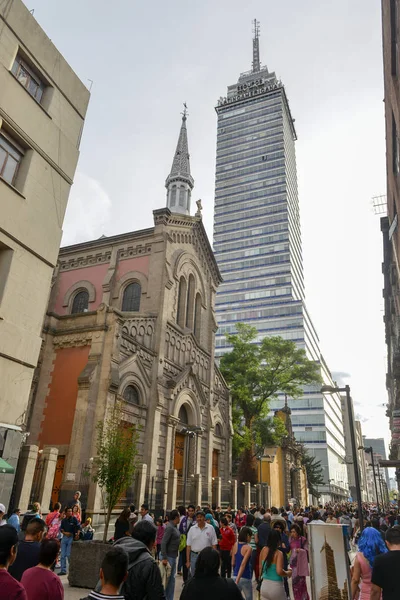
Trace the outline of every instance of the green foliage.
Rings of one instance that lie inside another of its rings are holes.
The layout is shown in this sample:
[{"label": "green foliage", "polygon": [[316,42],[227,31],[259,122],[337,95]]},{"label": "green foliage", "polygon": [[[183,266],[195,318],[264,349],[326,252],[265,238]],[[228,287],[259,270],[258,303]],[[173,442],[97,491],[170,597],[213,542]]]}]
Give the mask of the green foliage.
[{"label": "green foliage", "polygon": [[303,385],[320,383],[319,365],[307,359],[304,349],[300,349],[291,341],[276,337],[266,337],[260,343],[256,343],[257,329],[239,322],[236,334],[227,335],[227,341],[234,348],[221,358],[220,369],[230,389],[232,398],[234,435],[233,446],[234,459],[240,459],[239,475],[241,479],[255,484],[257,480],[256,466],[254,458],[263,446],[279,443],[286,433],[282,421],[268,418],[269,402],[281,393],[285,393],[294,399],[302,394]]},{"label": "green foliage", "polygon": [[96,427],[97,431],[97,456],[94,463],[95,471],[93,479],[99,486],[102,492],[103,500],[106,511],[106,521],[103,541],[107,540],[108,527],[112,511],[122,494],[132,483],[136,465],[138,434],[136,426],[123,421],[123,412],[121,404],[116,403],[105,421],[99,421]]},{"label": "green foliage", "polygon": [[320,498],[321,494],[318,490],[318,486],[324,485],[323,470],[321,466],[321,461],[317,461],[315,457],[311,455],[303,444],[299,444],[300,449],[301,453],[301,461],[306,470],[309,493],[316,498]]}]

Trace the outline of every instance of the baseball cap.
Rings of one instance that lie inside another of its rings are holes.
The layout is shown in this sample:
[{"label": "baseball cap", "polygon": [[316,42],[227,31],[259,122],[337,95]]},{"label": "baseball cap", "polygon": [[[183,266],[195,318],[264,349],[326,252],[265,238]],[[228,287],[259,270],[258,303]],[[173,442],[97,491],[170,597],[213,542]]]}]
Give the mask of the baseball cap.
[{"label": "baseball cap", "polygon": [[0,512],[5,513],[6,513],[6,508],[4,504],[0,503]]}]

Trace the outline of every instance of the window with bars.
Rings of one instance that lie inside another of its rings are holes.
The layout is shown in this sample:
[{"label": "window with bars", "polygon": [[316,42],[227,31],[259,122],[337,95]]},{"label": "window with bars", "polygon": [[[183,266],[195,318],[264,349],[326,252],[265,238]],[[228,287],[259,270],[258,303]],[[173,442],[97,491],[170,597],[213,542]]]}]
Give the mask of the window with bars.
[{"label": "window with bars", "polygon": [[140,398],[138,389],[133,385],[128,385],[125,389],[123,393],[123,397],[125,401],[131,404],[134,404],[139,405],[140,403]]},{"label": "window with bars", "polygon": [[75,295],[72,306],[71,314],[76,314],[86,312],[88,309],[89,298],[89,294],[86,290],[82,290]]},{"label": "window with bars", "polygon": [[35,71],[27,65],[23,58],[18,54],[15,60],[12,68],[12,72],[21,85],[26,88],[30,95],[39,103],[41,102],[43,95],[46,86]]},{"label": "window with bars", "polygon": [[0,133],[0,175],[5,181],[11,185],[14,185],[18,171],[23,155],[22,149],[18,148],[17,144],[14,144],[9,136],[6,137],[3,133]]},{"label": "window with bars", "polygon": [[128,285],[124,290],[122,306],[122,311],[138,312],[140,308],[141,287],[139,283],[135,282]]}]

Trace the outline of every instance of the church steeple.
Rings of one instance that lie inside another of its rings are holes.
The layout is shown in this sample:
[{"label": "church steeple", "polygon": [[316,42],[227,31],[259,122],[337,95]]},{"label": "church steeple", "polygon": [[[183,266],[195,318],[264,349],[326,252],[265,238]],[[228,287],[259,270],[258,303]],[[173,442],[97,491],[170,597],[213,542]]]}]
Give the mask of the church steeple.
[{"label": "church steeple", "polygon": [[172,212],[189,215],[190,211],[191,192],[194,186],[194,181],[190,172],[190,157],[188,147],[188,142],[186,124],[188,114],[186,103],[184,103],[184,110],[182,114],[182,123],[178,141],[170,173],[167,178],[165,185],[167,189],[167,206]]}]

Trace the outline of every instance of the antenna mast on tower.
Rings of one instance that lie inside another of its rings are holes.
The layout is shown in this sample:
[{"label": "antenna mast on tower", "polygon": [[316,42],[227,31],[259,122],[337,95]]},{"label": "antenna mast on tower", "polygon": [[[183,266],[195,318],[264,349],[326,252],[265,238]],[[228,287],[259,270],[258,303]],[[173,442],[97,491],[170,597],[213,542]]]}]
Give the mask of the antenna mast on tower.
[{"label": "antenna mast on tower", "polygon": [[260,23],[254,18],[253,25],[253,35],[254,33],[253,42],[253,57],[252,68],[253,72],[259,72],[261,67],[260,62],[259,40],[260,30]]}]

